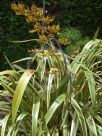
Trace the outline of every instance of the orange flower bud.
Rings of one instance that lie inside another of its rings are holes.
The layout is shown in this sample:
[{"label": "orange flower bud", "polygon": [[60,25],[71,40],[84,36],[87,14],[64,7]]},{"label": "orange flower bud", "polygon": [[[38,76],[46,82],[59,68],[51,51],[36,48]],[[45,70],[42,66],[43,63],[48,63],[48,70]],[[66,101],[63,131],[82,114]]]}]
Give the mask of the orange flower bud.
[{"label": "orange flower bud", "polygon": [[16,4],[14,3],[12,4],[11,5],[11,9],[15,11],[19,9],[18,8]]}]

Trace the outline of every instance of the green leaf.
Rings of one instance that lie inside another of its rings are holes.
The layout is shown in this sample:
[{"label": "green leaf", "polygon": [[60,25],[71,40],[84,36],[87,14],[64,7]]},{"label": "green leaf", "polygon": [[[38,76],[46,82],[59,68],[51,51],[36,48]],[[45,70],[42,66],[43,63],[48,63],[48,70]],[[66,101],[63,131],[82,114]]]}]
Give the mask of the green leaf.
[{"label": "green leaf", "polygon": [[32,60],[34,58],[32,57],[25,57],[27,58],[23,58],[19,60],[13,62],[13,64],[16,63],[28,60]]},{"label": "green leaf", "polygon": [[71,125],[71,131],[70,136],[77,136],[77,134],[79,122],[76,112],[75,112],[73,116],[73,119]]},{"label": "green leaf", "polygon": [[97,127],[98,136],[102,136],[102,126],[97,125],[96,127]]},{"label": "green leaf", "polygon": [[100,122],[102,125],[102,117],[101,117],[98,115],[94,117],[98,120],[96,121]]},{"label": "green leaf", "polygon": [[12,70],[8,70],[0,72],[0,76],[3,75],[11,75],[16,74],[16,71]]},{"label": "green leaf", "polygon": [[20,127],[21,122],[27,114],[28,113],[21,113],[18,117],[14,125],[14,127],[12,132],[12,136],[16,136],[19,130],[19,125]]},{"label": "green leaf", "polygon": [[37,41],[39,39],[29,39],[29,40],[17,41],[11,41],[9,42],[16,43],[24,43],[28,42]]},{"label": "green leaf", "polygon": [[0,82],[0,83],[9,93],[13,95],[14,94],[14,90],[5,83],[1,81]]},{"label": "green leaf", "polygon": [[61,95],[57,97],[57,98],[53,103],[49,109],[45,116],[45,121],[47,125],[49,121],[58,107],[63,103],[66,97],[65,94],[61,94]]},{"label": "green leaf", "polygon": [[96,125],[92,117],[90,115],[86,120],[87,122],[90,134],[90,135],[95,136],[99,136],[97,134]]},{"label": "green leaf", "polygon": [[98,27],[93,38],[93,39],[97,39],[99,33],[100,27]]},{"label": "green leaf", "polygon": [[71,101],[72,105],[74,108],[79,119],[81,125],[83,136],[87,136],[88,134],[87,133],[87,129],[85,119],[81,109],[77,102],[72,98]]},{"label": "green leaf", "polygon": [[32,111],[32,136],[36,136],[37,132],[37,131],[38,117],[40,105],[40,101],[39,98],[35,97],[37,98],[34,98],[33,106]]},{"label": "green leaf", "polygon": [[12,123],[14,124],[18,109],[20,105],[24,92],[28,83],[34,72],[33,70],[27,70],[27,72],[26,70],[20,79],[17,85],[14,95],[12,102]]},{"label": "green leaf", "polygon": [[64,78],[59,82],[58,87],[58,89],[63,88],[63,86],[67,84],[68,82],[68,76],[64,76],[66,77],[62,77]]},{"label": "green leaf", "polygon": [[92,102],[93,108],[95,106],[96,100],[96,95],[95,82],[92,72],[88,70],[89,71],[84,71],[84,73],[85,73],[88,84],[89,89]]},{"label": "green leaf", "polygon": [[5,136],[5,134],[7,123],[8,120],[10,115],[6,115],[4,119],[3,118],[2,122],[1,135],[1,136]]},{"label": "green leaf", "polygon": [[15,71],[15,69],[11,63],[10,62],[8,58],[7,58],[5,54],[4,55],[4,56],[10,67]]},{"label": "green leaf", "polygon": [[66,118],[64,123],[63,126],[63,136],[68,136],[68,132],[69,134],[68,130],[69,131],[68,129],[68,125],[67,118]]},{"label": "green leaf", "polygon": [[[59,132],[58,129],[55,128],[53,133],[52,136],[59,136]],[[63,134],[63,136],[64,136],[64,135]]]},{"label": "green leaf", "polygon": [[48,82],[47,89],[47,110],[49,108],[50,104],[50,96],[52,85],[54,77],[54,74],[49,74]]},{"label": "green leaf", "polygon": [[9,129],[8,134],[7,132],[7,136],[11,136],[11,134],[13,129],[12,125]]}]

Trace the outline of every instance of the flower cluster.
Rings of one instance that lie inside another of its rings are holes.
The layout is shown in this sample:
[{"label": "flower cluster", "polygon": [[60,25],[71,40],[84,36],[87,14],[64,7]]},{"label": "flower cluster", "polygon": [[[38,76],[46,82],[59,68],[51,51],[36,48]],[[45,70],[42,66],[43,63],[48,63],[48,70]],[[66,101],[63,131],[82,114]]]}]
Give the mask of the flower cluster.
[{"label": "flower cluster", "polygon": [[57,33],[58,35],[60,28],[60,26],[58,25],[51,25],[53,26],[48,26],[48,30],[53,33]]},{"label": "flower cluster", "polygon": [[41,21],[41,19],[43,16],[43,10],[41,8],[37,8],[36,5],[32,5],[31,8],[27,7],[24,7],[26,6],[22,3],[18,4],[14,3],[10,5],[12,6],[11,7],[14,12],[15,10],[16,15],[22,15],[26,16],[26,21],[29,23],[39,21]]},{"label": "flower cluster", "polygon": [[59,38],[59,40],[58,40],[60,44],[65,45],[69,44],[70,42],[68,39],[64,38]]},{"label": "flower cluster", "polygon": [[[28,31],[31,33],[33,33],[37,32],[38,36],[39,37],[38,42],[42,43],[47,42],[49,42],[50,37],[55,35],[59,35],[60,33],[59,34],[60,29],[60,25],[52,25],[53,20],[54,22],[54,17],[45,16],[42,8],[38,8],[36,5],[32,5],[31,8],[27,7],[22,3],[17,3],[19,4],[13,3],[11,6],[12,10],[15,11],[16,15],[21,15],[25,16],[27,24],[28,23],[33,23],[34,25],[32,29]],[[59,39],[59,42],[63,45],[65,45],[69,43],[67,39]],[[45,25],[42,25],[43,24]]]},{"label": "flower cluster", "polygon": [[48,40],[47,36],[43,35],[40,35],[39,38],[38,42],[44,43],[42,42],[48,42]]},{"label": "flower cluster", "polygon": [[54,21],[54,17],[47,17],[49,16],[45,17],[41,20],[47,24],[49,24]]}]

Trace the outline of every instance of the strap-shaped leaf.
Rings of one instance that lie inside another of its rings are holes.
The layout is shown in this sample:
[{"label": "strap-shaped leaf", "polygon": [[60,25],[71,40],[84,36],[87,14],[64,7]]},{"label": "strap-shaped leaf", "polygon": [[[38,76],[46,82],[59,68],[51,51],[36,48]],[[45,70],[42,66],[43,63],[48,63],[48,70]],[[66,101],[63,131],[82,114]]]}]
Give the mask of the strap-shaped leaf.
[{"label": "strap-shaped leaf", "polygon": [[3,75],[7,75],[5,74],[10,75],[16,74],[16,71],[12,70],[6,70],[1,72],[0,71],[0,76]]},{"label": "strap-shaped leaf", "polygon": [[95,136],[99,136],[97,134],[96,125],[92,117],[90,116],[89,116],[86,121],[87,121],[88,126],[90,134],[90,135]]},{"label": "strap-shaped leaf", "polygon": [[14,94],[14,90],[5,83],[1,81],[0,82],[0,83],[9,93],[13,95]]},{"label": "strap-shaped leaf", "polygon": [[97,125],[97,128],[98,136],[102,136],[102,126]]},{"label": "strap-shaped leaf", "polygon": [[21,102],[24,92],[29,81],[34,72],[33,70],[29,70],[25,71],[25,72],[20,79],[17,85],[14,95],[12,103],[12,123],[14,124],[17,112]]},{"label": "strap-shaped leaf", "polygon": [[53,103],[49,109],[45,116],[45,121],[47,125],[49,121],[55,112],[58,107],[63,103],[66,97],[65,94],[61,94],[61,95],[57,97],[57,98]]},{"label": "strap-shaped leaf", "polygon": [[18,130],[19,132],[19,126],[20,126],[22,121],[27,114],[28,113],[21,113],[18,117],[14,125],[13,131],[12,132],[12,136],[17,136]]},{"label": "strap-shaped leaf", "polygon": [[40,101],[39,98],[34,98],[33,106],[32,111],[32,136],[36,136],[37,132],[37,131],[38,117],[40,105]]},{"label": "strap-shaped leaf", "polygon": [[8,131],[7,136],[11,136],[11,135],[13,128],[12,126],[11,126]]},{"label": "strap-shaped leaf", "polygon": [[5,136],[5,134],[7,123],[8,120],[10,115],[8,115],[6,116],[5,117],[2,121],[2,122],[1,135],[1,136]]},{"label": "strap-shaped leaf", "polygon": [[95,81],[91,71],[87,70],[89,71],[84,71],[85,73],[88,84],[89,89],[92,102],[94,108],[95,105],[96,99],[96,94],[95,85]]},{"label": "strap-shaped leaf", "polygon": [[75,112],[73,116],[73,119],[71,125],[71,131],[70,136],[77,136],[77,134],[79,122],[76,112]]},{"label": "strap-shaped leaf", "polygon": [[54,77],[54,74],[49,74],[48,82],[47,89],[47,110],[49,108],[50,102],[50,96],[52,85]]},{"label": "strap-shaped leaf", "polygon": [[72,98],[71,101],[72,105],[74,108],[79,119],[81,125],[83,136],[88,136],[87,131],[87,129],[85,119],[81,109],[77,102]]}]

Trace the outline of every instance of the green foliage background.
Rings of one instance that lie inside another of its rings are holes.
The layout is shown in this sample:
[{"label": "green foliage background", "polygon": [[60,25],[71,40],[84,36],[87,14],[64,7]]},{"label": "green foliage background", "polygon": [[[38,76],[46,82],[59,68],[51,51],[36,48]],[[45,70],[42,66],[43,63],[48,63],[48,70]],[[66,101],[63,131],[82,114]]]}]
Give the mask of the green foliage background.
[{"label": "green foliage background", "polygon": [[[48,13],[52,15],[56,15],[56,22],[54,23],[60,23],[62,27],[67,28],[71,27],[75,28],[75,31],[73,28],[73,32],[72,32],[75,38],[76,33],[76,28],[81,31],[81,35],[85,37],[88,36],[93,37],[94,34],[98,27],[100,27],[100,38],[102,34],[101,28],[102,24],[102,15],[101,17],[102,9],[102,4],[101,0],[84,0],[86,1],[80,0],[46,0],[46,8],[48,9]],[[23,57],[27,55],[28,54],[27,49],[29,48],[36,47],[35,43],[14,44],[9,42],[9,41],[14,40],[22,40],[34,38],[35,36],[28,33],[28,30],[31,26],[25,23],[25,19],[22,17],[16,16],[14,12],[12,11],[10,6],[13,1],[14,0],[9,1],[7,0],[4,0],[0,1],[0,23],[1,21],[0,32],[0,69],[6,69],[8,66],[3,54],[4,52],[11,62],[18,59]],[[42,7],[42,1],[32,0],[33,1],[26,0],[22,1],[27,5],[31,5],[32,3],[36,3],[38,7],[39,6]],[[83,37],[82,39],[79,38],[79,42],[80,40],[82,41]],[[69,51],[70,51],[69,47],[67,50],[69,49]],[[16,1],[19,2],[18,0]]]},{"label": "green foliage background", "polygon": [[[100,0],[83,0],[85,1],[81,0],[60,0],[59,4],[61,9],[60,10],[61,15],[62,13],[63,20],[59,14],[59,19],[61,20],[62,24],[67,25],[74,26],[72,27],[77,27],[86,35],[93,36],[93,35],[95,32],[97,28],[98,27],[102,28],[102,18],[101,14],[102,10],[102,1]],[[102,35],[102,30],[101,33]]]}]

